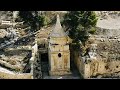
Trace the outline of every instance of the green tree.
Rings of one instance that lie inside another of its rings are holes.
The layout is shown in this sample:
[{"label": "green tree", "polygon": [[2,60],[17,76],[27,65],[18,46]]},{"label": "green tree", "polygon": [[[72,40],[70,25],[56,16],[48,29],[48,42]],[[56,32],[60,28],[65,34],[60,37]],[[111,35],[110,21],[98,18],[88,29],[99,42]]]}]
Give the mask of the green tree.
[{"label": "green tree", "polygon": [[19,18],[23,19],[21,20],[25,22],[24,23],[28,24],[30,26],[32,31],[38,31],[36,30],[40,29],[40,26],[41,28],[44,24],[43,25],[44,19],[45,18],[41,15],[38,15],[38,11],[19,11],[19,15],[17,15],[21,17]]},{"label": "green tree", "polygon": [[95,28],[97,21],[96,15],[95,12],[91,11],[70,11],[64,16],[64,20],[63,23],[67,28],[68,31],[69,29],[69,35],[72,40],[73,38],[73,43],[75,43],[77,48],[79,48],[80,44],[80,41],[85,47],[85,42],[88,40],[89,36],[89,34],[93,34],[95,32]]}]

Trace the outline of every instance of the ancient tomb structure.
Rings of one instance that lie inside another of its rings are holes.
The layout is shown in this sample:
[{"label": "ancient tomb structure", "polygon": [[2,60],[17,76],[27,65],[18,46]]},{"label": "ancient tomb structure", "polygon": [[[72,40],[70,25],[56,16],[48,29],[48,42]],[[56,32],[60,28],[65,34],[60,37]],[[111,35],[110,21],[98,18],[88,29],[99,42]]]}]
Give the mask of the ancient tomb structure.
[{"label": "ancient tomb structure", "polygon": [[70,72],[70,58],[69,43],[69,39],[65,32],[64,31],[61,25],[59,15],[57,15],[57,19],[55,27],[50,34],[50,37],[48,41],[49,43],[48,49],[49,61],[49,74],[52,75],[62,75],[69,74]]}]

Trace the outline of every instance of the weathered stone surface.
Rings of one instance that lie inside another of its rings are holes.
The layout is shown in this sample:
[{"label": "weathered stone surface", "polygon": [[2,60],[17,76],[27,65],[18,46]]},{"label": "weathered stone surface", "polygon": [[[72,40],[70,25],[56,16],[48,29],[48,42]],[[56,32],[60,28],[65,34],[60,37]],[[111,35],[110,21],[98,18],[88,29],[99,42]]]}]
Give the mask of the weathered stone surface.
[{"label": "weathered stone surface", "polygon": [[[120,63],[120,50],[119,37],[117,36],[120,32],[119,30],[117,30],[114,32],[114,30],[104,29],[98,29],[97,34],[92,36],[91,34],[91,36],[89,40],[88,40],[89,42],[87,44],[97,44],[96,49],[96,59],[92,59],[92,57],[88,57],[91,59],[84,58],[85,59],[84,61],[83,58],[81,58],[80,59],[81,56],[78,57],[77,54],[74,58],[77,66],[79,70],[79,71],[84,78],[93,78],[91,77],[98,78],[110,77],[109,78],[119,77],[119,74],[114,74],[120,71],[119,65]],[[92,49],[90,52],[87,53],[94,53],[94,51],[92,47],[93,46],[88,47]],[[90,40],[94,40],[94,42],[90,43],[91,42]],[[89,65],[89,67],[85,67],[85,65]],[[88,62],[87,60],[89,60],[92,62]],[[112,34],[113,31],[114,33]],[[85,62],[86,61],[87,61],[87,63]],[[86,45],[88,46],[90,45]],[[84,57],[86,57],[85,55]]]},{"label": "weathered stone surface", "polygon": [[49,56],[47,57],[49,57],[50,67],[50,75],[63,75],[68,73],[69,75],[70,69],[70,54],[69,47],[68,43],[69,45],[68,37],[63,30],[60,23],[59,16],[57,16],[56,26],[55,27],[53,31],[51,32],[49,41],[47,42],[49,42],[48,51]]}]

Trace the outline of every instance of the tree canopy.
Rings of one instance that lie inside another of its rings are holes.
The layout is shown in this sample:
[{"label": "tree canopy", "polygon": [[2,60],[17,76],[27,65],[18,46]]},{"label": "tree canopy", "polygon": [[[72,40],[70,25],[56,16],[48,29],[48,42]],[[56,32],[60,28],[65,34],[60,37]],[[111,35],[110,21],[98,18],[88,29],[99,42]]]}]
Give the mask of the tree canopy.
[{"label": "tree canopy", "polygon": [[95,12],[93,11],[69,11],[64,17],[63,26],[64,24],[67,28],[66,27],[66,32],[68,29],[69,34],[69,37],[73,40],[72,44],[73,44],[75,48],[74,49],[78,50],[80,49],[80,45],[85,46],[85,43],[88,39],[90,34],[94,34],[95,30],[96,32],[95,27],[97,22],[97,18]]},{"label": "tree canopy", "polygon": [[78,48],[81,41],[84,46],[85,44],[85,43],[88,39],[89,38],[89,34],[93,34],[95,32],[95,28],[94,27],[96,26],[97,20],[95,12],[91,11],[69,11],[64,17],[63,25],[64,23],[67,28],[68,31],[69,29],[69,35],[72,40],[73,38],[73,43],[77,43],[75,44],[78,45]]},{"label": "tree canopy", "polygon": [[19,11],[19,15],[22,20],[22,22],[23,20],[25,24],[26,23],[30,26],[32,31],[36,31],[37,30],[41,27],[43,26],[44,18],[42,15],[38,15],[38,11]]}]

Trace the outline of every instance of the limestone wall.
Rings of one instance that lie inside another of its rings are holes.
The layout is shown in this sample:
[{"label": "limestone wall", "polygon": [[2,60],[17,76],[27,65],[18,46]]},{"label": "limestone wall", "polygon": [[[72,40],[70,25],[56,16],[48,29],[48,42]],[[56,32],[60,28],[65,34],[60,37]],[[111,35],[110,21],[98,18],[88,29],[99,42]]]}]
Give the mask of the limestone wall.
[{"label": "limestone wall", "polygon": [[112,61],[108,62],[98,61],[96,62],[94,62],[90,63],[90,76],[93,77],[91,76],[96,76],[97,78],[98,75],[111,74],[113,73],[120,72],[120,61]]},{"label": "limestone wall", "polygon": [[75,59],[76,65],[79,71],[79,72],[83,77],[83,78],[87,79],[88,78],[96,77],[97,79],[97,76],[101,75],[101,76],[105,74],[110,74],[118,72],[120,72],[120,61],[109,61],[111,62],[97,61],[98,60],[86,63],[82,60],[81,61],[79,57],[79,59]]},{"label": "limestone wall", "polygon": [[[120,43],[119,39],[115,38],[108,38],[107,35],[103,37],[102,37],[98,35],[99,36],[95,36],[92,40],[93,40],[95,41],[89,44],[93,45],[91,44],[96,44],[96,51],[95,49],[96,57],[95,55],[96,59],[95,60],[90,57],[87,60],[86,56],[82,57],[79,57],[81,56],[77,53],[76,52],[74,56],[75,62],[76,64],[79,70],[79,71],[84,78],[90,78],[94,77],[97,78],[100,74],[101,76],[101,77],[107,74],[108,75],[118,72],[120,72]],[[90,48],[92,48],[91,45]]]},{"label": "limestone wall", "polygon": [[15,48],[5,48],[5,50],[17,50],[15,49],[20,50],[32,50],[32,46],[18,46]]},{"label": "limestone wall", "polygon": [[[22,50],[26,49],[27,50],[32,50],[32,55],[30,59],[29,60],[28,65],[30,66],[31,70],[30,72],[26,73],[17,73],[7,70],[8,71],[0,70],[0,78],[5,79],[32,79],[36,78],[34,77],[36,74],[36,65],[35,65],[37,61],[39,58],[37,42],[35,42],[35,44],[33,46],[29,47],[25,46],[27,47],[20,48],[20,50],[24,49]],[[19,68],[16,64],[16,68],[14,64],[14,67],[12,67],[12,64],[11,66],[12,68],[18,69]],[[9,65],[1,61],[1,63],[5,65],[6,66],[7,66]],[[10,48],[11,51],[11,49],[14,50],[14,48]]]},{"label": "limestone wall", "polygon": [[[51,70],[51,71],[58,70],[56,69],[60,70],[58,69],[64,70],[68,69],[69,71],[70,67],[70,61],[69,63],[70,57],[69,58],[70,54],[69,56],[70,53],[68,52],[55,52],[51,54],[49,58],[51,59],[49,59],[50,61],[51,66],[50,64],[51,67],[52,65]],[[58,57],[58,54],[61,53],[61,57]]]},{"label": "limestone wall", "polygon": [[69,45],[63,45],[65,46],[61,45],[52,45],[50,48],[51,51],[69,51]]},{"label": "limestone wall", "polygon": [[[63,47],[62,51],[58,50],[59,51],[55,51],[51,50],[50,52],[50,47],[48,53],[49,53],[49,57],[50,71],[50,75],[61,75],[68,74],[70,70],[70,51],[68,50],[65,51]],[[56,47],[59,49],[60,49],[61,45],[58,46],[60,47]],[[52,51],[54,52],[51,52]]]},{"label": "limestone wall", "polygon": [[52,38],[52,36],[49,42],[53,44],[57,44],[64,45],[69,42],[68,37],[55,38]]},{"label": "limestone wall", "polygon": [[32,74],[30,73],[18,74],[14,74],[3,72],[0,71],[0,78],[3,79],[33,79],[32,76]]}]

